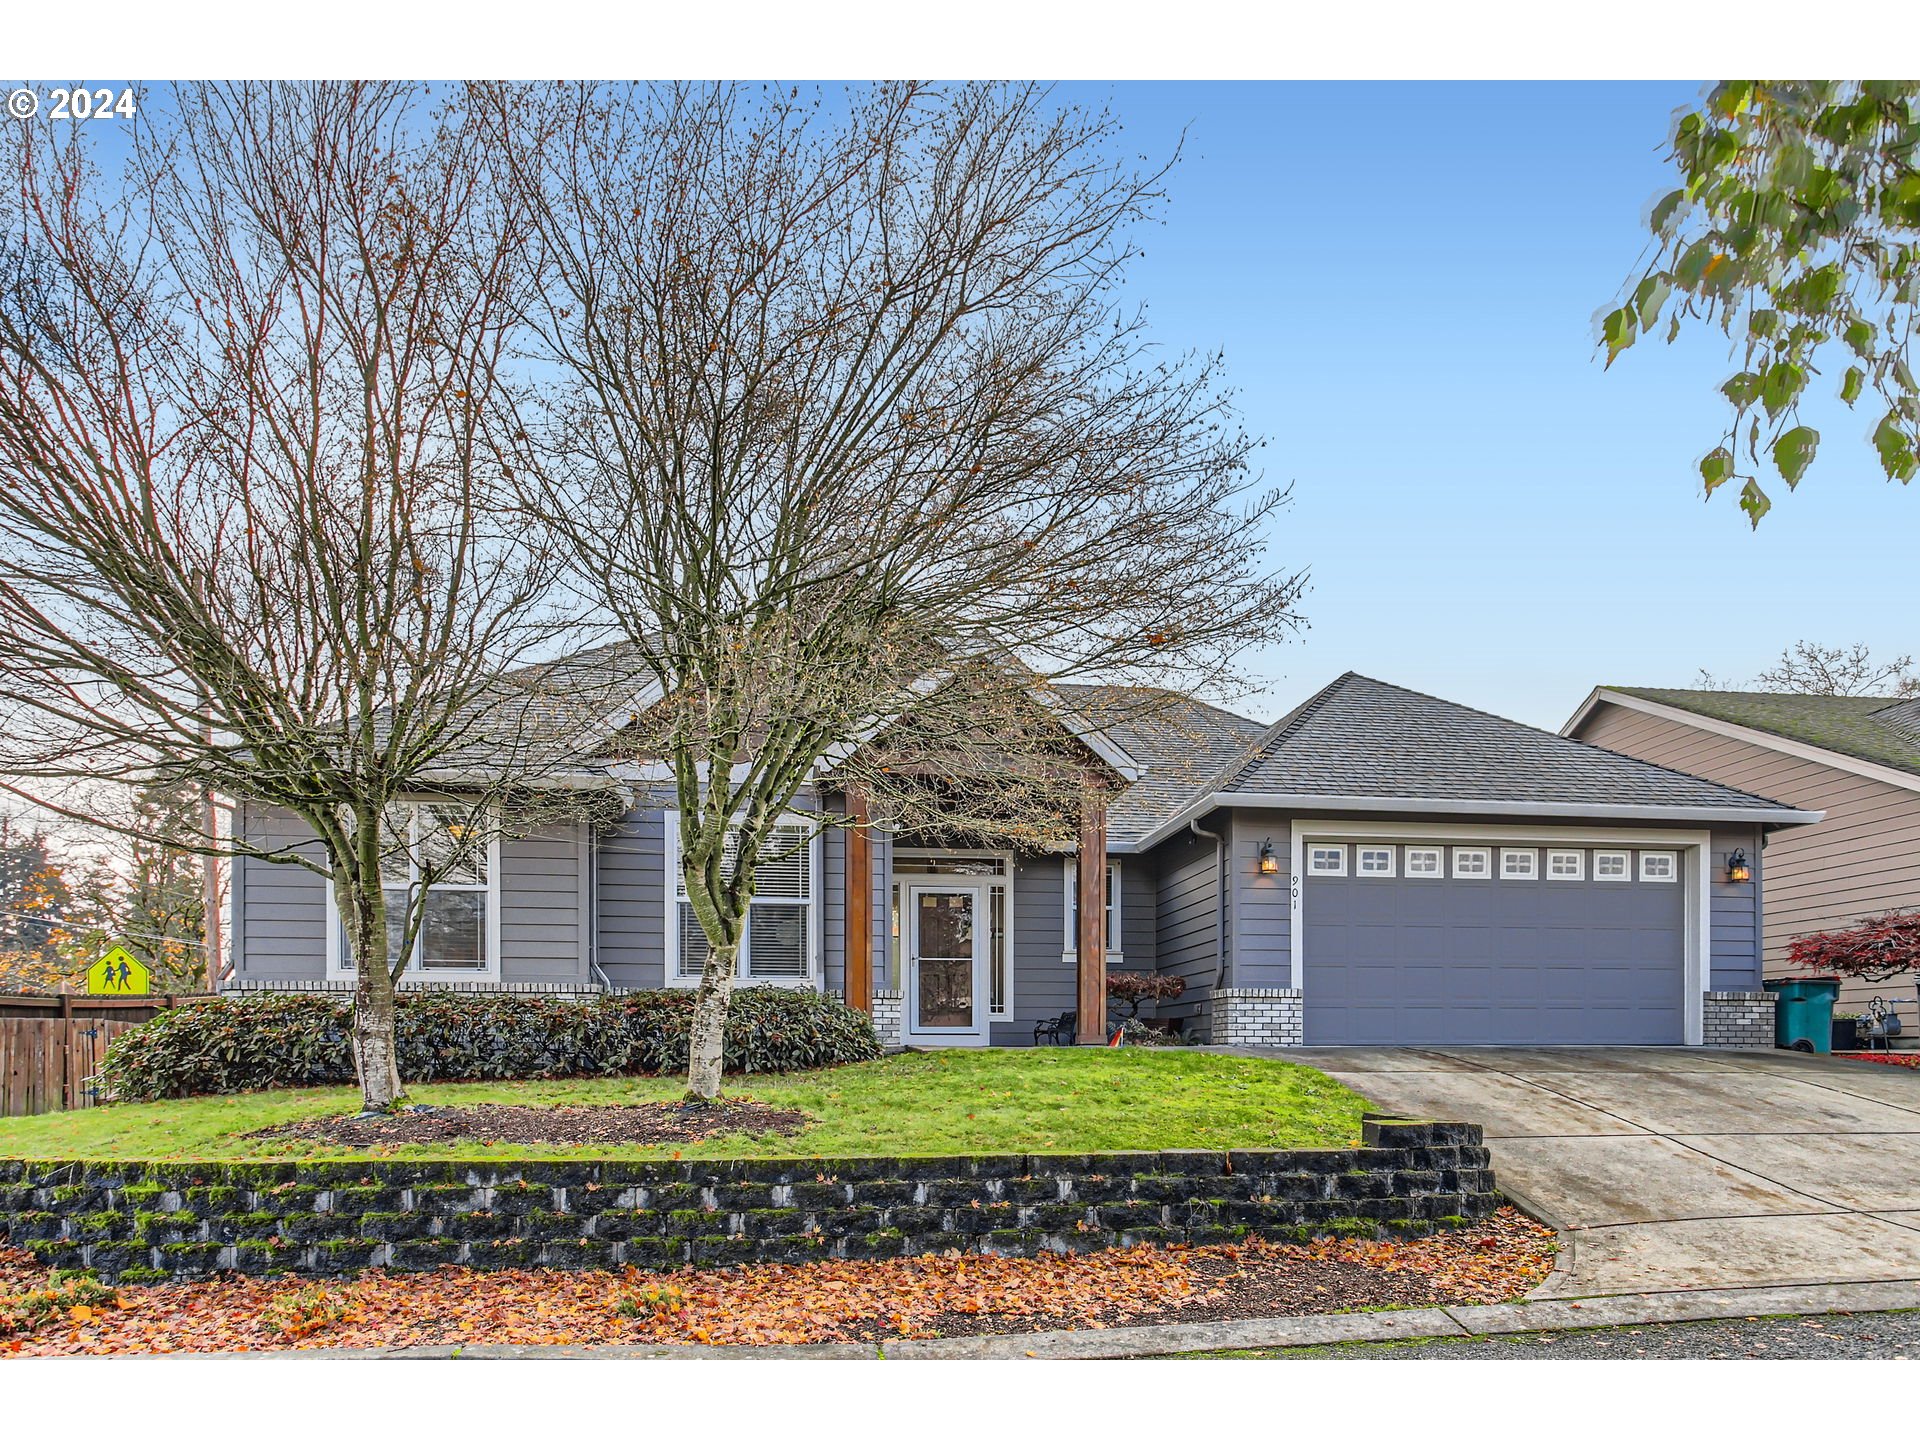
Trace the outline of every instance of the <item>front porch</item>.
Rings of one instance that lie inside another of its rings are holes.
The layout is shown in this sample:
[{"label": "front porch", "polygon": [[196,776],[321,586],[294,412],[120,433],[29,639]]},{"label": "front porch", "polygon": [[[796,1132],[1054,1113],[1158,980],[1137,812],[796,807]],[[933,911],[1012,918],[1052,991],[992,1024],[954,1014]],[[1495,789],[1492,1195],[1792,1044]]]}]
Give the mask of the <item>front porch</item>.
[{"label": "front porch", "polygon": [[[1124,906],[1119,872],[1108,863],[1106,807],[1090,801],[1083,810],[1076,847],[1070,856],[1021,856],[1012,850],[950,848],[889,840],[881,862],[860,796],[848,795],[847,810],[855,822],[844,834],[846,915],[842,994],[850,1006],[871,1013],[884,1044],[927,1047],[1032,1044],[1035,1024],[1069,1016],[1076,1044],[1103,1045],[1107,1037],[1106,975]],[[875,902],[887,907],[879,925],[871,911]]]}]

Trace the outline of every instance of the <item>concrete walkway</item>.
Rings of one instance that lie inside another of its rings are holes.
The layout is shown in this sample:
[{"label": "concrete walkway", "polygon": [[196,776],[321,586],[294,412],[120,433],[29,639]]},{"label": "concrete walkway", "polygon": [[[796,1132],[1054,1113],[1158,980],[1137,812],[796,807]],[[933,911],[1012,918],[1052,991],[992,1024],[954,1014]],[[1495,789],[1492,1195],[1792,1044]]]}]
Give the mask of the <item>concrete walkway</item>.
[{"label": "concrete walkway", "polygon": [[1563,1232],[1561,1267],[1535,1296],[1563,1298],[1732,1287],[1920,1280],[1920,1072],[1778,1051],[1756,1052],[1671,1049],[1320,1049],[1267,1052],[1322,1069],[1392,1113],[1474,1120],[1484,1125],[1500,1185],[1526,1208]]},{"label": "concrete walkway", "polygon": [[[867,1344],[736,1346],[650,1345],[536,1346],[480,1344],[228,1354],[216,1358],[307,1359],[512,1359],[752,1361],[761,1359],[922,1360],[1114,1359],[1403,1341],[1567,1333],[1621,1326],[1767,1316],[1915,1310],[1920,1307],[1920,1283],[1869,1284],[1749,1288],[1377,1312],[1360,1312],[890,1342],[883,1347]],[[187,1359],[215,1357],[186,1355],[156,1358]]]}]

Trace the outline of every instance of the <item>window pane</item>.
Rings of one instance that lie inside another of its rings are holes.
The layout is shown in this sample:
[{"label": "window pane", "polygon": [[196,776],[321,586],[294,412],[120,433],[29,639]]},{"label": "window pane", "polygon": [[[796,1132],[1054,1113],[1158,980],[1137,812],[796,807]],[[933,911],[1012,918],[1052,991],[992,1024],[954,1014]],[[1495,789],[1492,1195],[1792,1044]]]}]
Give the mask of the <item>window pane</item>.
[{"label": "window pane", "polygon": [[418,852],[422,867],[450,867],[438,877],[438,883],[486,884],[487,843],[483,830],[464,807],[446,805],[422,806],[416,824]]},{"label": "window pane", "polygon": [[755,893],[760,896],[797,899],[805,899],[810,895],[809,830],[806,826],[778,826],[764,845],[762,853],[764,857],[755,873]]},{"label": "window pane", "polygon": [[413,807],[405,803],[386,806],[382,819],[380,843],[380,867],[383,883],[403,885],[411,882],[411,831]]},{"label": "window pane", "polygon": [[[388,955],[389,968],[399,956],[405,919],[405,908],[408,892],[403,888],[384,888]],[[355,968],[352,946],[352,933],[343,915],[340,920],[342,937],[341,952],[341,964],[343,969],[350,971]]]},{"label": "window pane", "polygon": [[478,970],[485,968],[486,946],[485,921],[486,895],[483,891],[434,889],[428,893],[421,930],[420,952],[422,968],[449,970]]},{"label": "window pane", "polygon": [[1005,887],[994,886],[989,889],[990,959],[989,990],[989,1010],[991,1014],[1003,1015],[1007,1013],[1007,969],[1006,960],[1007,944],[1005,914]]},{"label": "window pane", "polygon": [[683,978],[696,978],[702,974],[710,949],[710,945],[691,904],[682,900],[679,904],[677,974]]},{"label": "window pane", "polygon": [[808,974],[808,907],[803,905],[756,902],[750,908],[746,946],[748,958],[747,974],[753,978],[805,978]]}]

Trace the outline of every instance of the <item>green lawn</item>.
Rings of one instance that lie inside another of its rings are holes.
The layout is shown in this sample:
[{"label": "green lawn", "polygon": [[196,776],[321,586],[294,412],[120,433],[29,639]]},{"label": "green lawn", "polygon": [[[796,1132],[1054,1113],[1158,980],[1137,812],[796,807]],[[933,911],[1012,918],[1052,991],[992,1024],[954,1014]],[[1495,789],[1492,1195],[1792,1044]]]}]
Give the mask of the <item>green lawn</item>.
[{"label": "green lawn", "polygon": [[[796,1075],[731,1077],[728,1094],[809,1112],[817,1123],[788,1137],[727,1136],[677,1149],[684,1156],[820,1156],[1348,1146],[1358,1142],[1362,1099],[1319,1072],[1284,1062],[1173,1050],[1059,1049],[954,1051],[896,1055],[870,1063]],[[242,1138],[245,1133],[299,1118],[355,1111],[358,1093],[344,1087],[112,1106],[0,1121],[0,1158],[121,1159],[276,1158],[375,1153]],[[685,1083],[673,1078],[422,1085],[411,1093],[422,1103],[608,1104],[675,1099]],[[670,1153],[660,1147],[480,1147],[471,1143],[405,1147],[376,1153],[449,1157],[642,1156]]]}]

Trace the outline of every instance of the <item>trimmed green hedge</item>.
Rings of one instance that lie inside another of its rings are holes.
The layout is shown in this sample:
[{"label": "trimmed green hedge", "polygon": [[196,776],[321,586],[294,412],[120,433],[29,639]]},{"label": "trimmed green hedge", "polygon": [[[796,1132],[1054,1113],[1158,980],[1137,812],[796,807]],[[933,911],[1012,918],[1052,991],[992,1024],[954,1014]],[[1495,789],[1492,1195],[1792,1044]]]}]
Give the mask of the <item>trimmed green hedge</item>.
[{"label": "trimmed green hedge", "polygon": [[[501,1080],[664,1073],[685,1069],[694,996],[690,990],[661,990],[577,1000],[521,995],[410,991],[396,997],[399,1068],[406,1081]],[[351,1083],[355,1079],[350,1046],[351,1004],[347,996],[293,993],[256,995],[205,1001],[167,1011],[112,1043],[103,1064],[103,1078],[117,1100],[152,1100],[273,1088]],[[732,1071],[794,1071],[875,1059],[883,1052],[868,1017],[833,997],[800,990],[747,987],[733,994],[725,1036],[725,1065]]]}]

